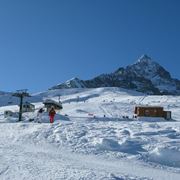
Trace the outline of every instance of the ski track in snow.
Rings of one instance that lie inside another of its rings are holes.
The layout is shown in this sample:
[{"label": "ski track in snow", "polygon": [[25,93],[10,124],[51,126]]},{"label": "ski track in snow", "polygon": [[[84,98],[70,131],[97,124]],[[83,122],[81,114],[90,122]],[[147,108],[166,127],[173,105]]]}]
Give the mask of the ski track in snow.
[{"label": "ski track in snow", "polygon": [[[100,89],[82,90],[70,90],[51,91],[45,95],[50,96],[55,100],[58,100],[57,93],[62,93],[62,101],[64,101],[62,114],[67,114],[68,116],[57,115],[55,123],[52,125],[48,123],[29,123],[27,119],[36,117],[36,113],[30,113],[24,114],[25,122],[18,123],[14,123],[15,119],[4,119],[3,115],[3,111],[9,109],[15,111],[17,110],[17,106],[0,107],[0,179],[4,180],[9,179],[53,179],[78,179],[123,180],[148,180],[152,179],[156,180],[180,180],[180,118],[177,122],[157,120],[143,121],[132,120],[133,110],[135,103],[140,103],[158,105],[162,105],[171,109],[174,117],[179,118],[180,98],[171,96],[146,96],[133,92],[115,88],[98,88]],[[44,114],[44,122],[48,122],[47,114]],[[123,114],[130,117],[130,119],[122,119]],[[41,102],[35,104],[37,108],[42,106]],[[82,101],[76,102],[77,95]],[[38,100],[42,98],[37,95]]]}]

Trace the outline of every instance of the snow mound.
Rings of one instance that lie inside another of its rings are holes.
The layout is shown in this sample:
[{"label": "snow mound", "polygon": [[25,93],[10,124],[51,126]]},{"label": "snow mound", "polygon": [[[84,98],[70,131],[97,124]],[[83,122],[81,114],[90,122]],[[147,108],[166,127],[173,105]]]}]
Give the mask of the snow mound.
[{"label": "snow mound", "polygon": [[103,141],[98,145],[100,148],[100,149],[105,150],[116,151],[120,151],[120,144],[118,143],[119,142],[112,139],[107,139],[105,138],[101,140]]},{"label": "snow mound", "polygon": [[[50,122],[48,113],[46,112],[42,113],[42,115],[40,118],[38,117],[35,118],[35,122],[39,122],[38,121],[42,123],[49,123]],[[61,114],[56,114],[54,120],[55,121],[62,121],[60,120],[66,121],[70,121],[70,120],[67,116],[59,115]]]},{"label": "snow mound", "polygon": [[131,139],[127,139],[123,142],[122,143],[112,139],[108,139],[104,138],[99,145],[99,147],[103,150],[108,151],[106,150],[112,151],[116,151],[125,153],[135,155],[141,153],[139,152],[144,152],[146,151],[142,148],[142,144],[138,141]]},{"label": "snow mound", "polygon": [[[49,116],[47,112],[43,112],[41,116],[37,116],[33,114],[29,115],[31,113],[25,113],[25,115],[23,117],[21,122],[24,123],[34,122],[45,123],[50,123]],[[11,117],[4,118],[4,120],[0,122],[7,123],[15,123],[19,122],[18,119],[19,119],[18,114],[17,112],[16,114]],[[63,121],[70,121],[69,117],[67,116],[62,115],[60,114],[56,114],[54,120],[54,122]]]},{"label": "snow mound", "polygon": [[173,167],[180,168],[180,149],[179,149],[176,147],[166,146],[168,147],[158,147],[153,150],[149,155],[149,161],[152,162],[167,166]]}]

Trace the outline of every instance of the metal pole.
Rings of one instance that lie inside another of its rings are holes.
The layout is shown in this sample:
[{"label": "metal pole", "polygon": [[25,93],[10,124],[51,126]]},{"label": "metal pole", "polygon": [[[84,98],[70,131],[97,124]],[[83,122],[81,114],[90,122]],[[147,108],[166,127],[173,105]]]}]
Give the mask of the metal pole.
[{"label": "metal pole", "polygon": [[12,95],[17,97],[20,98],[19,111],[19,121],[22,121],[22,117],[23,103],[23,98],[26,97],[30,97],[29,93],[27,93],[27,90],[18,90],[17,92]]},{"label": "metal pole", "polygon": [[22,113],[23,99],[23,95],[21,95],[20,98],[20,103],[19,116],[19,121],[23,120],[22,119]]}]

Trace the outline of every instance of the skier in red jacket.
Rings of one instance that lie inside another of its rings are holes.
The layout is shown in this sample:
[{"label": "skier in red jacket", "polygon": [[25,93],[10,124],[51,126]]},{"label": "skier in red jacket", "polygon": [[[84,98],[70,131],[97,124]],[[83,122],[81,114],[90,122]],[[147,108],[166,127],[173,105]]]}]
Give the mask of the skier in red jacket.
[{"label": "skier in red jacket", "polygon": [[54,109],[54,108],[53,106],[49,112],[50,122],[51,123],[55,122],[54,121],[54,119],[56,112]]}]

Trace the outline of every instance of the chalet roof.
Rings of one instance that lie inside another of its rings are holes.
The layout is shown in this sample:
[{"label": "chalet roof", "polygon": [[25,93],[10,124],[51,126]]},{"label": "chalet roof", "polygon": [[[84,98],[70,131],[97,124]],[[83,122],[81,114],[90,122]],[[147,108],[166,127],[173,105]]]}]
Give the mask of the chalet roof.
[{"label": "chalet roof", "polygon": [[42,103],[45,105],[50,104],[51,105],[55,105],[59,107],[62,107],[62,103],[60,101],[60,103],[51,99],[47,99]]},{"label": "chalet roof", "polygon": [[164,108],[161,106],[156,106],[144,105],[138,105],[134,107],[140,108],[138,107],[143,108]]}]

